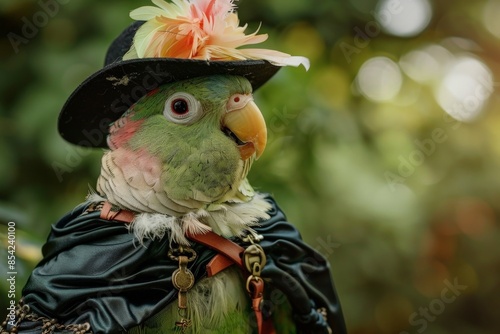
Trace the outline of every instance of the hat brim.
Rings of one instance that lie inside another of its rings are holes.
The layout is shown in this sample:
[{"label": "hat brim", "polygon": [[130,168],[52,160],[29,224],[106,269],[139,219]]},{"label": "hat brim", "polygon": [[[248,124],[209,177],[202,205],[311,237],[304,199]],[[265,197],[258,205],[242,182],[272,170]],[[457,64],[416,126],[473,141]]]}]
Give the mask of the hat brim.
[{"label": "hat brim", "polygon": [[110,123],[118,119],[134,103],[149,92],[164,84],[196,77],[223,74],[246,77],[251,84],[254,91],[271,78],[280,68],[264,60],[222,61],[209,61],[188,59],[166,58],[142,58],[113,63],[95,73],[78,86],[68,99],[62,109],[58,121],[58,131],[63,138],[71,143],[81,146],[107,148],[106,139]]}]

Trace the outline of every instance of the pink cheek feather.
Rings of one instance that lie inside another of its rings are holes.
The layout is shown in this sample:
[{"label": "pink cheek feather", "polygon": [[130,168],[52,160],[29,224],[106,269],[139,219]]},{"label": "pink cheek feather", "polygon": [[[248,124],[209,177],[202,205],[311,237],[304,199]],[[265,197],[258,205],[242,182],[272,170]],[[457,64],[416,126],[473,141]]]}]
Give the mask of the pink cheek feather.
[{"label": "pink cheek feather", "polygon": [[129,141],[142,124],[144,120],[130,121],[130,116],[117,120],[110,128],[110,134],[107,139],[107,143],[110,149],[114,150],[122,146]]},{"label": "pink cheek feather", "polygon": [[161,160],[153,156],[147,151],[145,149],[141,149],[134,151],[124,148],[119,148],[113,152],[114,160],[115,164],[121,169],[125,179],[133,187],[141,188],[145,186],[149,187],[153,187],[157,186],[161,175]]}]

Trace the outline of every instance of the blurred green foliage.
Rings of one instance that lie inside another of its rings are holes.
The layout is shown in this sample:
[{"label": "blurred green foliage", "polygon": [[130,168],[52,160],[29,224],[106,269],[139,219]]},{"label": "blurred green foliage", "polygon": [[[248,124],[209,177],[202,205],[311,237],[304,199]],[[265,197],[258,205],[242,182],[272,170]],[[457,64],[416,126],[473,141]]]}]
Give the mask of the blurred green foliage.
[{"label": "blurred green foliage", "polygon": [[[258,190],[272,193],[307,241],[330,259],[350,333],[420,333],[499,334],[500,285],[499,219],[500,211],[500,131],[500,95],[496,81],[500,73],[499,0],[431,1],[432,17],[425,29],[414,36],[405,38],[374,29],[377,1],[291,0],[247,0],[239,2],[240,21],[270,34],[266,47],[311,58],[312,70],[286,68],[255,94],[269,127],[268,150],[254,166],[249,179]],[[0,243],[0,307],[3,311],[7,305],[7,221],[17,222],[17,294],[41,256],[40,250],[52,223],[84,199],[89,187],[93,187],[99,172],[101,151],[75,148],[58,137],[56,126],[59,109],[77,85],[102,66],[105,51],[111,40],[129,24],[128,12],[148,1],[117,0],[57,1],[1,0],[0,7],[2,38],[0,46]],[[493,82],[475,119],[462,123],[449,116],[438,101],[445,69],[460,57],[476,60],[490,71]],[[380,77],[362,77],[360,69],[375,57],[394,68],[394,81],[380,68]],[[411,52],[427,48],[446,55],[439,63],[411,62]],[[394,93],[388,98],[378,99],[363,87],[371,87],[371,92]],[[26,30],[26,22],[40,22],[34,31]],[[66,166],[66,173],[56,174],[54,164]],[[417,80],[424,75],[434,76],[431,81]],[[12,43],[12,32],[23,38]],[[56,3],[49,12],[43,4]],[[45,23],[41,11],[47,13]]]}]

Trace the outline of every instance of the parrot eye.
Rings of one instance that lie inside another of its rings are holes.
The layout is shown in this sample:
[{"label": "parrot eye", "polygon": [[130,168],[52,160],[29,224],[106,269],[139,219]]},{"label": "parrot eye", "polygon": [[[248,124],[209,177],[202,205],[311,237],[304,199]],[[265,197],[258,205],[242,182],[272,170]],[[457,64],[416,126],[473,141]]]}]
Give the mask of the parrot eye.
[{"label": "parrot eye", "polygon": [[195,97],[190,94],[183,92],[178,92],[169,97],[165,103],[164,111],[163,113],[166,118],[171,121],[178,124],[191,124],[200,118],[202,114],[202,109],[201,104]]},{"label": "parrot eye", "polygon": [[175,113],[179,115],[181,115],[185,114],[189,112],[188,102],[185,100],[181,98],[172,101],[171,106],[171,110]]}]

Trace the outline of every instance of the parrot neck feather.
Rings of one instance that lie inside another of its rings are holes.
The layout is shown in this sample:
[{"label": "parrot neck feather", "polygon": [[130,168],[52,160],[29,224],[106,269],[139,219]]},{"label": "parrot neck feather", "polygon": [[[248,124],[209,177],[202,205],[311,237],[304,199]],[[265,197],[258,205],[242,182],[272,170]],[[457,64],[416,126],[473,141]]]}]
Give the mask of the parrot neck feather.
[{"label": "parrot neck feather", "polygon": [[[180,216],[173,216],[165,214],[155,213],[138,213],[130,224],[126,225],[129,230],[133,232],[138,242],[142,245],[145,239],[158,240],[164,238],[168,233],[170,244],[174,243],[182,245],[189,245],[189,241],[185,236],[188,232],[194,234],[204,233],[211,230],[225,237],[239,236],[245,231],[252,231],[251,227],[257,225],[259,220],[264,219],[270,219],[267,213],[270,208],[270,204],[264,199],[264,195],[257,193],[249,202],[241,203],[231,203],[215,204],[210,206],[206,209],[200,209],[194,212],[190,212]],[[92,191],[87,195],[87,200],[91,202],[103,202],[105,198]]]},{"label": "parrot neck feather", "polygon": [[189,245],[189,242],[185,236],[187,232],[196,234],[205,232],[211,230],[225,237],[229,237],[242,235],[244,231],[252,231],[251,227],[257,225],[259,220],[269,218],[267,212],[270,208],[269,202],[265,201],[263,194],[256,194],[249,202],[243,203],[228,203],[213,205],[206,209],[200,209],[194,212],[190,212],[179,217],[156,213],[139,213],[128,227],[135,235],[140,244],[146,239],[162,239],[168,231],[169,242],[184,245]]},{"label": "parrot neck feather", "polygon": [[210,228],[199,221],[199,217],[204,215],[203,211],[200,213],[189,213],[179,217],[156,213],[139,213],[127,228],[133,232],[137,240],[142,245],[145,239],[158,240],[163,238],[168,231],[169,241],[170,244],[175,243],[181,245],[189,245],[189,242],[185,236],[186,232],[202,233],[210,230]]},{"label": "parrot neck feather", "polygon": [[86,198],[86,201],[94,203],[98,203],[101,202],[106,201],[106,198],[103,197],[97,193],[94,189],[90,188],[89,193]]}]

